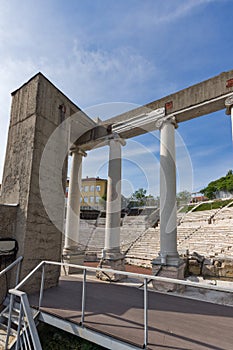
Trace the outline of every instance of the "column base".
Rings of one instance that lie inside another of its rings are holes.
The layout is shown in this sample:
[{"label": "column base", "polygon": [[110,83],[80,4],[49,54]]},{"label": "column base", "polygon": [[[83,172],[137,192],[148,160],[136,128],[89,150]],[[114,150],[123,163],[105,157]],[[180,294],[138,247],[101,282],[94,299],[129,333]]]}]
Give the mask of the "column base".
[{"label": "column base", "polygon": [[[179,263],[174,264],[173,266],[171,265],[161,265],[161,260],[159,264],[159,259],[155,259],[152,263],[152,275],[156,276],[163,277],[178,279],[182,280],[184,279],[184,275],[186,264],[183,260],[179,260]],[[157,281],[153,280],[152,282],[154,290],[165,292],[184,291],[185,286],[174,284],[176,283],[170,283],[159,281]]]},{"label": "column base", "polygon": [[[66,263],[83,266],[84,264],[84,251],[82,250],[77,246],[72,246],[63,249],[63,253],[62,258],[63,258],[63,262]],[[71,275],[69,274],[74,274],[81,273],[83,270],[77,268],[71,267],[65,267],[66,274]]]},{"label": "column base", "polygon": [[[103,268],[113,269],[114,270],[125,271],[125,258],[123,254],[118,251],[119,252],[113,251],[115,250],[107,251],[103,250],[103,256],[100,261],[98,267]],[[126,278],[126,276],[116,273],[106,273],[99,271],[96,272],[96,277],[104,281],[112,281],[116,282]]]}]

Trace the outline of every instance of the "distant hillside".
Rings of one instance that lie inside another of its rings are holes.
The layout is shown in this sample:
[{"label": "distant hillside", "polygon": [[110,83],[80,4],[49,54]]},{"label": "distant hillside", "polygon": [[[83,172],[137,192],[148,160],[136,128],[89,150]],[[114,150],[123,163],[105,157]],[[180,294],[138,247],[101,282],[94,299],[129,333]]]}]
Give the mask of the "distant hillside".
[{"label": "distant hillside", "polygon": [[209,183],[208,186],[200,191],[202,193],[207,197],[210,199],[215,199],[218,193],[222,191],[233,193],[233,171],[231,170],[230,169],[226,175],[226,176],[220,178],[216,180]]}]

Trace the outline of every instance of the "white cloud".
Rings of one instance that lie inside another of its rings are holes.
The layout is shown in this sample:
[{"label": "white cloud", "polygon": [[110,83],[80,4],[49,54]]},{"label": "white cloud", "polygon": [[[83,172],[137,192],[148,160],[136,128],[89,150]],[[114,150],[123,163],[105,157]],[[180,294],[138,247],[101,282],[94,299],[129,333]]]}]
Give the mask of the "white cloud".
[{"label": "white cloud", "polygon": [[[64,5],[65,15],[61,10],[61,6],[55,6],[56,1],[32,2],[28,0],[20,1],[13,0],[6,2],[0,2],[0,74],[1,78],[0,93],[0,100],[1,110],[0,115],[1,129],[0,134],[2,145],[0,152],[0,170],[2,166],[9,121],[10,100],[10,93],[40,70],[76,103],[82,107],[101,102],[118,101],[143,101],[148,102],[149,96],[160,96],[176,88],[176,83],[169,81],[169,66],[172,61],[167,61],[167,73],[162,70],[165,50],[168,56],[167,43],[163,43],[162,30],[175,27],[173,23],[186,16],[192,15],[194,9],[200,9],[214,0],[149,1],[145,2],[137,1],[132,7],[123,1],[114,5],[114,9],[107,6],[112,16],[107,28],[103,26],[104,16],[86,26],[81,26],[77,18],[86,15],[82,8],[81,14],[68,12],[72,9],[72,3]],[[149,174],[148,178],[153,177],[154,165],[150,163],[150,156],[158,151],[157,145],[132,149],[126,148],[125,154],[129,158],[133,158],[136,164],[139,158],[144,158],[144,166]],[[93,158],[101,164],[105,162],[103,155],[93,151]],[[89,167],[89,172],[95,174],[96,170],[94,161]],[[157,44],[163,47],[164,51],[156,51]],[[159,27],[154,31],[155,26]]]},{"label": "white cloud", "polygon": [[162,23],[170,23],[171,25],[171,22],[176,21],[183,17],[188,15],[193,12],[194,9],[200,7],[201,5],[205,5],[216,0],[184,0],[186,1],[173,2],[174,6],[171,6],[171,2],[169,3],[169,7],[166,8],[166,5],[165,8],[165,13],[162,13],[158,18],[156,22],[158,25]]}]

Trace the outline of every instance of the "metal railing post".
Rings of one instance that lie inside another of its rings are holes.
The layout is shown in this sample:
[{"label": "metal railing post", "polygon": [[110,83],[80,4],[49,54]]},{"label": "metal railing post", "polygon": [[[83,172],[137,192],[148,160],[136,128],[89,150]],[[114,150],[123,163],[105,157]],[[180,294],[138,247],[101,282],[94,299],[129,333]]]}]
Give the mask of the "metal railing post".
[{"label": "metal railing post", "polygon": [[11,327],[12,310],[13,309],[14,297],[13,295],[10,296],[9,313],[8,319],[7,332],[5,344],[5,350],[9,349],[8,348],[8,344],[10,335]]},{"label": "metal railing post", "polygon": [[86,294],[86,274],[87,272],[85,268],[83,271],[83,282],[82,297],[82,310],[81,321],[81,325],[83,325],[84,321],[85,314],[85,310]]},{"label": "metal railing post", "polygon": [[[32,342],[34,347],[34,349],[38,350],[42,350],[42,349],[40,341],[36,327],[33,317],[30,307],[30,306],[26,293],[22,293],[21,298],[21,302],[23,306],[24,313],[26,318],[29,330],[31,337]],[[27,337],[27,332],[26,335]],[[26,327],[26,324],[25,325]],[[24,332],[23,333],[24,335]]]},{"label": "metal railing post", "polygon": [[147,282],[147,278],[144,278],[144,349],[146,349],[148,344],[148,293]]},{"label": "metal railing post", "polygon": [[40,289],[39,302],[39,309],[40,309],[42,302],[43,295],[44,289],[45,273],[45,264],[43,264],[42,268],[41,283]]},{"label": "metal railing post", "polygon": [[19,315],[18,322],[17,335],[17,339],[16,343],[15,350],[19,350],[20,342],[20,336],[21,328],[23,313],[23,309],[22,304],[20,301],[20,306]]},{"label": "metal railing post", "polygon": [[20,259],[17,266],[16,279],[16,284],[14,285],[17,285],[19,281],[20,272],[21,266],[22,259],[21,261]]}]

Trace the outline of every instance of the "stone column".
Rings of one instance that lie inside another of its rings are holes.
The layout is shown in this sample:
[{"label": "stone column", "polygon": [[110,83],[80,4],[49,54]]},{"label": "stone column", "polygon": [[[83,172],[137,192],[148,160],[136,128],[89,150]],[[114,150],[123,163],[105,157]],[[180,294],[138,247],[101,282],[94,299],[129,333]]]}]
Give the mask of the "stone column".
[{"label": "stone column", "polygon": [[[105,267],[118,270],[124,270],[124,257],[120,250],[120,237],[121,215],[121,162],[122,164],[121,155],[121,146],[126,144],[118,135],[113,135],[109,140],[109,164],[108,175],[107,194],[106,215],[105,238],[105,245],[102,254],[102,258],[100,264],[101,267]],[[121,276],[115,274],[110,277],[114,281],[121,279]],[[98,277],[103,278],[107,277],[102,274],[98,274]]]},{"label": "stone column", "polygon": [[[159,275],[175,278],[180,278],[183,273],[183,267],[180,272],[180,266],[183,264],[179,257],[177,249],[177,218],[176,195],[176,169],[175,134],[175,128],[177,125],[174,117],[170,117],[163,119],[160,125],[160,251],[159,255],[152,263],[153,267],[152,270],[153,274],[157,274],[160,269]],[[168,290],[170,290],[172,286],[169,286]],[[167,289],[167,285],[164,285],[166,290]]]},{"label": "stone column", "polygon": [[225,102],[226,109],[226,113],[227,115],[231,115],[231,119],[232,131],[232,142],[233,140],[233,95],[229,97],[228,97]]},{"label": "stone column", "polygon": [[[80,149],[74,146],[71,150],[72,159],[70,177],[68,196],[67,209],[66,219],[65,236],[65,242],[63,251],[63,255],[64,261],[74,264],[83,264],[84,257],[84,253],[82,249],[79,244],[79,234],[80,212],[81,184],[82,174],[82,160],[83,156],[86,156],[86,153]],[[77,269],[69,269],[69,273],[77,273]]]}]

